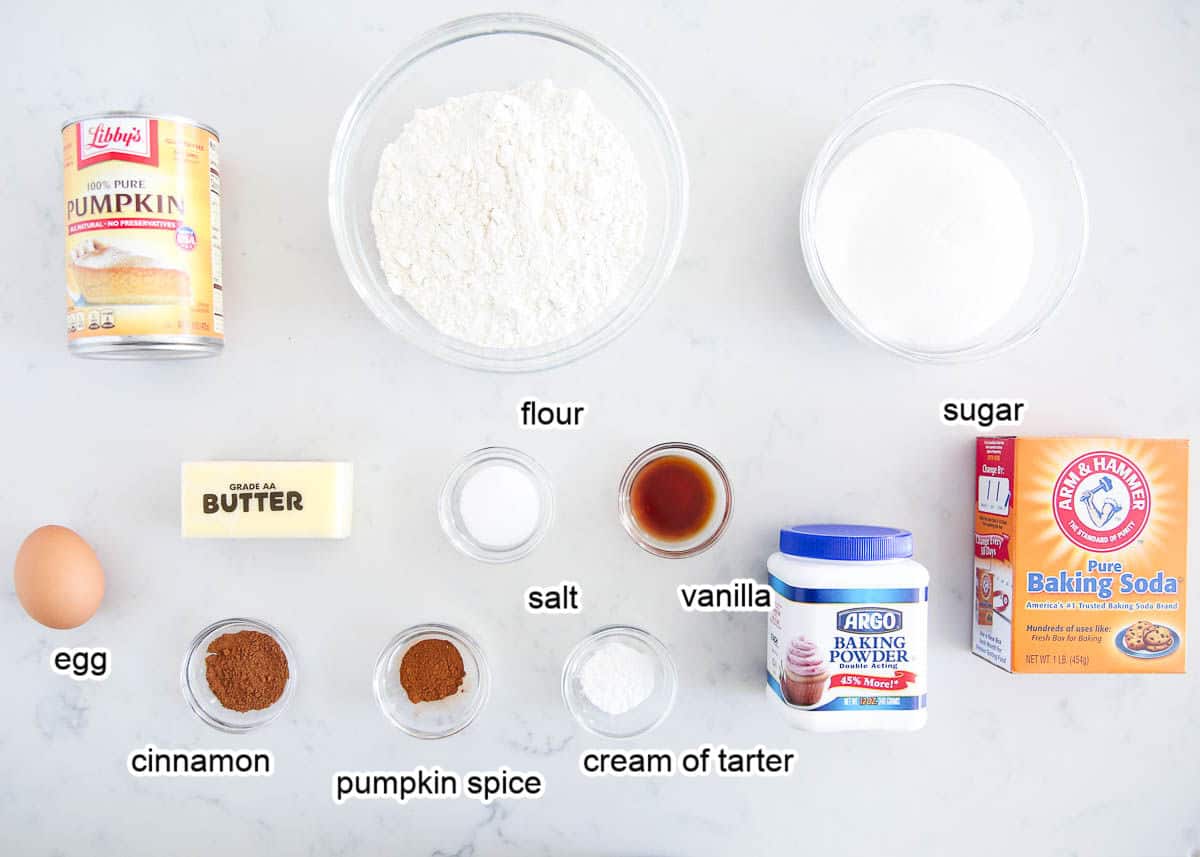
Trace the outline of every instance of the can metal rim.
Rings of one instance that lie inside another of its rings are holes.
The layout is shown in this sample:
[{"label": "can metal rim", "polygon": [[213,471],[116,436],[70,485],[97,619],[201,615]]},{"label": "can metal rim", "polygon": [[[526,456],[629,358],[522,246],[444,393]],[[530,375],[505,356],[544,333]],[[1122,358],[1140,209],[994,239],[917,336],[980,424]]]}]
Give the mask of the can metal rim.
[{"label": "can metal rim", "polygon": [[109,359],[172,358],[186,358],[215,356],[224,350],[224,338],[181,334],[177,335],[125,335],[93,337],[68,341],[68,350],[81,357]]},{"label": "can metal rim", "polygon": [[104,118],[116,118],[121,117],[135,119],[151,119],[169,121],[190,125],[204,130],[210,133],[219,141],[220,137],[219,133],[210,125],[185,116],[174,114],[160,114],[132,111],[101,111],[72,118],[64,122],[60,128],[60,132],[77,123],[93,119]]}]

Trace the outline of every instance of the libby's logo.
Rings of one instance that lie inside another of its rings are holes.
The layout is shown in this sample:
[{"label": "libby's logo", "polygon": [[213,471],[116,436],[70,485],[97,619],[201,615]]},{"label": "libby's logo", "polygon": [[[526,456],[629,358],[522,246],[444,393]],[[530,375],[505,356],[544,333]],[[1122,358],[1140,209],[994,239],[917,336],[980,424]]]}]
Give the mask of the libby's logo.
[{"label": "libby's logo", "polygon": [[900,630],[903,626],[902,612],[894,609],[871,607],[863,607],[838,611],[837,616],[837,627],[840,631],[857,634],[879,634],[890,633]]},{"label": "libby's logo", "polygon": [[158,166],[158,153],[157,120],[144,118],[97,118],[76,123],[77,168],[111,160],[116,160]]},{"label": "libby's logo", "polygon": [[1138,538],[1148,523],[1151,503],[1150,489],[1145,475],[1133,461],[1123,455],[1109,451],[1093,451],[1080,456],[1070,463],[1057,479],[1053,495],[1053,512],[1058,527],[1071,542],[1087,551],[1112,552],[1128,546]]}]

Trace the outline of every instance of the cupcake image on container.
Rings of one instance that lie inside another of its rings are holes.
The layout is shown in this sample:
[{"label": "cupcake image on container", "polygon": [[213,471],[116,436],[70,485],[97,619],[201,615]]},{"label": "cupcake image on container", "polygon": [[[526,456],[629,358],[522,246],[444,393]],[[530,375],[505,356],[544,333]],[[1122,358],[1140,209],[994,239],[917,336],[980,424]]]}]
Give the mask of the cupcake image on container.
[{"label": "cupcake image on container", "polygon": [[786,656],[781,684],[785,700],[792,705],[803,706],[812,706],[819,702],[823,694],[829,675],[819,646],[803,636],[798,636],[792,640]]}]

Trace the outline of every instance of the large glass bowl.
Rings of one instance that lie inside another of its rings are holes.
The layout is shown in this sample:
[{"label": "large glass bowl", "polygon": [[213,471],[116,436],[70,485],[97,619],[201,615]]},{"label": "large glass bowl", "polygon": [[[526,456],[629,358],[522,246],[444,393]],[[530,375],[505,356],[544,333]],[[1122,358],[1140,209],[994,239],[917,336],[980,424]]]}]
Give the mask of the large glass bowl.
[{"label": "large glass bowl", "polygon": [[[496,371],[533,371],[561,365],[601,347],[627,329],[644,312],[676,263],[686,223],[689,184],[682,144],[662,98],[628,61],[587,34],[550,20],[525,14],[487,14],[456,20],[425,34],[388,63],[370,80],[348,108],[337,135],[331,158],[329,197],[331,224],[340,258],[355,289],[379,319],[417,345],[442,359],[472,368]],[[604,316],[568,338],[532,348],[508,349],[478,346],[441,334],[389,287],[380,263],[370,212],[381,153],[419,109],[435,107],[450,98],[480,91],[501,90],[548,78],[560,87],[584,89],[603,113],[621,129],[637,156],[648,195],[648,216],[644,253],[624,289]]]},{"label": "large glass bowl", "polygon": [[[1020,101],[981,86],[956,82],[929,81],[902,86],[873,98],[851,115],[831,136],[820,151],[805,186],[800,214],[800,232],[805,261],[814,286],[833,315],[850,331],[893,352],[919,362],[948,363],[984,358],[1011,348],[1035,334],[1061,304],[1077,279],[1088,237],[1087,204],[1082,179],[1066,144],[1038,114]],[[949,348],[926,348],[895,341],[868,328],[845,304],[822,264],[815,235],[822,190],[834,169],[846,155],[873,137],[905,128],[927,128],[953,133],[982,145],[1007,164],[1021,186],[1033,219],[1034,255],[1026,286],[1018,302],[977,340]]]}]

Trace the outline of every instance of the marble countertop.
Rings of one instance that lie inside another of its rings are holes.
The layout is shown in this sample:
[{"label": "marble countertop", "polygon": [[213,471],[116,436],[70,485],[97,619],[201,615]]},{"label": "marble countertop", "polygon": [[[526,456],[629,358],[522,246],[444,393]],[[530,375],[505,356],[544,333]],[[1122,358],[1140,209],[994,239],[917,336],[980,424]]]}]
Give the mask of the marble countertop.
[{"label": "marble countertop", "polygon": [[[0,555],[10,556],[27,531],[48,521],[73,526],[94,543],[109,573],[103,610],[80,630],[52,633],[26,619],[9,583],[0,588],[4,705],[0,709],[0,851],[13,855],[202,853],[352,855],[723,855],[783,849],[825,854],[1194,855],[1200,852],[1200,688],[1195,677],[1014,677],[969,653],[973,432],[940,425],[937,406],[946,396],[1021,396],[1030,402],[1024,433],[1200,436],[1196,204],[1200,186],[1200,5],[1057,3],[532,2],[527,6],[593,33],[635,61],[670,103],[691,163],[692,210],[680,264],[647,315],[618,342],[578,363],[537,376],[495,377],[446,366],[408,346],[378,323],[348,285],[331,242],[326,203],[328,152],[343,111],[367,76],[421,31],[480,7],[467,2],[165,4],[119,0],[100,8],[61,3],[20,3],[5,15],[4,202],[0,207],[0,433],[5,451],[0,493]],[[795,225],[803,179],[822,140],[843,117],[875,92],[924,77],[974,80],[1025,97],[1069,140],[1088,184],[1093,230],[1083,277],[1065,307],[1032,342],[984,364],[917,367],[853,339],[826,311],[807,281]],[[63,344],[59,124],[73,115],[121,107],[199,116],[222,131],[228,349],[215,361],[117,365],[71,358]],[[922,733],[821,736],[790,731],[763,699],[763,616],[683,614],[674,587],[762,573],[780,525],[814,519],[868,520],[910,527],[932,577],[930,722]],[[603,744],[578,730],[559,699],[559,672],[566,653],[589,629],[615,622],[642,624],[671,646],[682,676],[674,715],[638,746],[683,750],[706,742],[796,748],[801,771],[784,779],[587,780],[577,772],[580,751]],[[219,458],[346,458],[357,465],[355,536],[346,542],[181,542],[176,511],[180,461]],[[489,568],[458,555],[438,530],[434,500],[444,478],[465,452],[492,443],[518,446],[544,462],[558,485],[558,521],[543,546],[520,564]],[[640,449],[668,438],[698,442],[721,457],[734,483],[737,510],[724,540],[702,557],[670,563],[637,550],[614,516],[614,488],[625,465]],[[438,743],[405,738],[376,709],[369,680],[378,651],[400,628],[429,620],[468,628],[491,657],[495,685],[485,712],[466,733]],[[191,714],[178,691],[179,662],[191,637],[211,620],[256,615],[283,628],[296,648],[301,680],[289,711],[263,732],[237,738],[212,731]],[[462,771],[506,766],[545,773],[548,793],[539,801],[332,804],[329,779],[334,770],[410,769],[420,764]],[[126,754],[147,742],[163,747],[268,747],[278,763],[271,779],[132,779]],[[582,433],[529,433],[517,429],[515,405],[526,395],[591,405]],[[109,646],[114,670],[107,682],[76,682],[50,673],[49,652],[56,646]],[[521,609],[524,588],[568,577],[583,584],[582,614],[534,618]]]}]

